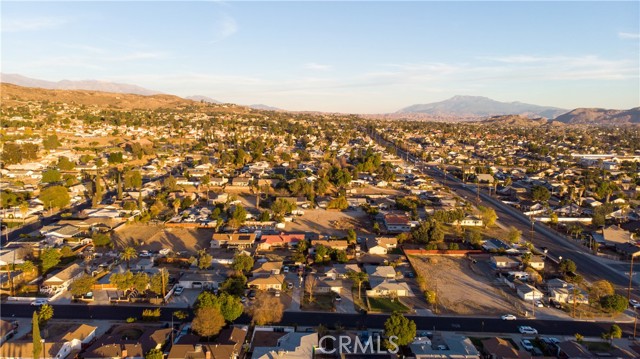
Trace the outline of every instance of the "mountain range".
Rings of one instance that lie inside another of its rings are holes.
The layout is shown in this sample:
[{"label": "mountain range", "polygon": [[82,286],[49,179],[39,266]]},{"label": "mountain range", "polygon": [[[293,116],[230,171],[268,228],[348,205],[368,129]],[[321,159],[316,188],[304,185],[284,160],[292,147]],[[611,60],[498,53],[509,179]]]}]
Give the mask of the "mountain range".
[{"label": "mountain range", "polygon": [[640,107],[636,107],[628,110],[616,110],[596,108],[579,108],[559,116],[554,120],[561,122],[571,124],[593,124],[598,125],[605,124],[612,125],[627,124],[631,123],[640,124]]},{"label": "mountain range", "polygon": [[57,90],[84,90],[105,92],[134,94],[147,96],[161,94],[162,92],[148,89],[135,85],[110,82],[94,80],[84,80],[80,81],[62,80],[56,82],[36,79],[27,77],[17,74],[10,74],[0,73],[0,82],[12,84],[25,87],[32,87]]},{"label": "mountain range", "polygon": [[536,105],[519,102],[499,102],[486,97],[476,96],[455,96],[447,100],[425,104],[418,104],[403,108],[396,113],[403,114],[413,114],[418,113],[436,116],[476,118],[505,115],[520,115],[532,118],[554,118],[570,110],[553,107]]}]

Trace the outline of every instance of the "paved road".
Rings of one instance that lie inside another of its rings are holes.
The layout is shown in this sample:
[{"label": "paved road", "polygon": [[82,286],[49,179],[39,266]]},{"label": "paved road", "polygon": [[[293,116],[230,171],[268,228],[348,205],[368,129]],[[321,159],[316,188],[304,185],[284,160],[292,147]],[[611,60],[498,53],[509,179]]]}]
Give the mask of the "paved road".
[{"label": "paved road", "polygon": [[[519,325],[529,325],[535,328],[543,335],[573,335],[577,333],[587,336],[599,336],[604,331],[609,329],[612,323],[577,321],[547,320],[526,320],[504,321],[497,318],[434,317],[425,317],[407,316],[416,322],[418,330],[436,330],[466,332],[517,333]],[[375,329],[383,328],[388,315],[376,314],[349,314],[345,313],[285,312],[281,324],[314,327],[321,324],[331,328],[338,326],[360,329],[362,328]],[[54,319],[124,320],[130,317],[140,317],[143,310],[150,307],[125,305],[111,306],[89,305],[84,306],[77,305],[54,305]],[[27,304],[20,304],[2,304],[2,316],[6,318],[17,317],[30,318],[35,308]],[[170,322],[172,311],[185,310],[184,308],[161,308],[161,320]],[[631,335],[633,328],[633,324],[620,324],[626,335]],[[250,320],[249,316],[243,315],[235,321],[240,324],[248,324]]]}]

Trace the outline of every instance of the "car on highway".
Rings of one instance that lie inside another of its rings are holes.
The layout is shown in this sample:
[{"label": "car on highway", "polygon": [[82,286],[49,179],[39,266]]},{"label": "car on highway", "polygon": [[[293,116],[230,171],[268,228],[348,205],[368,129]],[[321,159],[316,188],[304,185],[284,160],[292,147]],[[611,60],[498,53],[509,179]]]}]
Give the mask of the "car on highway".
[{"label": "car on highway", "polygon": [[629,301],[629,305],[634,308],[636,309],[640,308],[640,302],[636,301],[638,300],[630,299]]},{"label": "car on highway", "polygon": [[535,329],[529,326],[519,326],[518,329],[520,333],[525,334],[538,334],[538,331]]},{"label": "car on highway", "polygon": [[184,289],[185,288],[181,286],[177,286],[175,290],[174,291],[174,295],[179,296],[183,293]]},{"label": "car on highway", "polygon": [[534,348],[530,340],[526,339],[522,339],[521,342],[522,345],[525,350],[530,351]]},{"label": "car on highway", "polygon": [[505,320],[515,320],[517,319],[515,315],[510,314],[506,314],[500,317],[502,318],[500,319]]},{"label": "car on highway", "polygon": [[48,302],[48,301],[49,300],[40,298],[41,299],[37,299],[30,303],[31,306],[41,306],[49,303]]}]

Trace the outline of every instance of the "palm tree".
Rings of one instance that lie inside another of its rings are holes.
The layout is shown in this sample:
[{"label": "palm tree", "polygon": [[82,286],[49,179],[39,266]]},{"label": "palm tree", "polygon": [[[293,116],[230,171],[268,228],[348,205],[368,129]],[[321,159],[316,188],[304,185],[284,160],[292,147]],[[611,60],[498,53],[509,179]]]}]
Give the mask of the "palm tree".
[{"label": "palm tree", "polygon": [[358,298],[361,298],[361,287],[362,283],[368,280],[368,276],[366,272],[363,272],[349,271],[347,275],[349,279],[351,279],[358,287]]},{"label": "palm tree", "polygon": [[137,253],[134,247],[126,247],[121,254],[121,259],[126,261],[127,263],[127,269],[129,269],[131,260],[136,258],[137,257]]}]

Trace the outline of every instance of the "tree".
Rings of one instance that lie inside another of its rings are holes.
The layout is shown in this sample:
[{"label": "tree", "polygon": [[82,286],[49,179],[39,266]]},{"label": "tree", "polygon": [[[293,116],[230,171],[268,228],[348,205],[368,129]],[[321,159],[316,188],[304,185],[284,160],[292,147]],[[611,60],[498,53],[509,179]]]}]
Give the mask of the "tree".
[{"label": "tree", "polygon": [[622,330],[617,324],[613,324],[610,329],[609,332],[611,340],[612,339],[617,339],[622,337]]},{"label": "tree", "polygon": [[68,258],[74,256],[75,254],[71,248],[72,247],[67,246],[63,246],[60,250],[61,257],[64,258]]},{"label": "tree", "polygon": [[126,188],[132,188],[136,189],[141,188],[142,184],[142,176],[140,172],[141,171],[133,170],[125,173],[124,178],[124,183]]},{"label": "tree", "polygon": [[83,275],[72,282],[69,289],[73,296],[80,296],[84,295],[89,292],[91,292],[96,281],[95,277],[88,275]]},{"label": "tree", "polygon": [[476,246],[478,246],[481,244],[483,237],[481,232],[475,229],[471,229],[473,230],[468,230],[465,235],[467,241],[472,244]]},{"label": "tree", "polygon": [[62,171],[70,171],[74,169],[75,167],[75,163],[69,160],[69,158],[65,156],[62,156],[58,158],[57,168]]},{"label": "tree", "polygon": [[551,195],[549,191],[546,187],[540,186],[534,186],[531,193],[533,201],[542,202],[547,202],[550,198]]},{"label": "tree", "polygon": [[40,308],[38,312],[38,319],[40,323],[45,323],[53,317],[54,313],[53,307],[49,304],[45,304],[40,307]]},{"label": "tree", "polygon": [[53,248],[44,249],[40,255],[42,270],[43,274],[49,271],[49,270],[59,264],[61,258],[61,254],[57,249]]},{"label": "tree", "polygon": [[34,310],[32,317],[32,338],[33,354],[33,358],[39,358],[42,351],[41,332],[40,334],[39,326],[38,313]]},{"label": "tree", "polygon": [[311,273],[306,276],[305,281],[305,290],[309,295],[309,302],[313,302],[314,301],[314,297],[313,296],[317,281],[316,280],[316,276]]},{"label": "tree", "polygon": [[92,200],[92,204],[94,207],[98,205],[102,201],[103,193],[104,195],[103,190],[101,182],[100,174],[99,173],[95,175],[94,184],[94,191]]},{"label": "tree", "polygon": [[95,232],[92,236],[92,241],[95,247],[112,247],[113,245],[109,234],[102,233],[98,232]]},{"label": "tree", "polygon": [[222,328],[225,324],[225,320],[220,310],[214,307],[205,307],[196,309],[195,317],[192,322],[192,327],[199,335],[204,336],[208,338],[215,335],[219,333]]},{"label": "tree", "polygon": [[29,211],[29,203],[27,202],[22,202],[20,205],[20,211],[23,222],[24,225],[27,215],[27,214]]},{"label": "tree", "polygon": [[346,197],[342,195],[338,197],[331,200],[327,205],[327,209],[333,209],[344,210],[348,208],[349,206],[348,202],[346,198]]},{"label": "tree", "polygon": [[620,313],[627,309],[628,304],[626,297],[622,296],[618,294],[614,294],[612,295],[607,295],[601,298],[600,303],[602,308],[607,311],[616,313]]},{"label": "tree", "polygon": [[358,298],[361,298],[361,285],[368,280],[368,276],[366,272],[358,272],[350,270],[347,274],[347,277],[354,282],[355,286],[356,284],[358,288]]},{"label": "tree", "polygon": [[290,213],[296,209],[296,204],[290,201],[283,198],[277,198],[273,203],[270,208],[276,217],[277,216],[281,216],[285,214]]},{"label": "tree", "polygon": [[43,204],[46,209],[53,208],[62,208],[67,206],[70,202],[70,197],[67,188],[60,186],[51,186],[41,190],[39,198],[43,203]]},{"label": "tree", "polygon": [[159,349],[153,348],[155,349],[151,349],[145,356],[145,359],[163,359],[164,357],[163,352]]},{"label": "tree", "polygon": [[605,280],[598,280],[592,284],[589,290],[589,299],[591,303],[599,303],[601,298],[605,296],[613,295],[615,292],[613,285],[609,281]]},{"label": "tree", "polygon": [[423,243],[428,243],[430,239],[431,223],[430,221],[423,221],[420,225],[412,230],[412,237],[417,241]]},{"label": "tree", "polygon": [[44,149],[49,150],[59,148],[60,144],[59,140],[56,134],[52,134],[54,135],[50,135],[43,139],[42,143],[44,148]]},{"label": "tree", "polygon": [[482,219],[485,226],[486,227],[490,227],[494,225],[498,217],[494,209],[489,207],[478,206],[478,210],[480,211],[480,215]]},{"label": "tree", "polygon": [[204,249],[199,251],[198,252],[198,257],[197,262],[198,268],[203,269],[203,270],[208,268],[212,265],[213,257],[209,254]]},{"label": "tree", "polygon": [[166,294],[166,288],[168,283],[169,277],[169,272],[163,269],[151,276],[149,283],[149,289],[156,294],[164,297]]},{"label": "tree", "polygon": [[137,253],[134,247],[126,247],[121,254],[121,259],[127,262],[127,268],[131,267],[130,266],[130,262],[131,260],[136,258],[137,257]]},{"label": "tree", "polygon": [[232,268],[237,271],[241,271],[246,272],[252,269],[254,265],[254,260],[252,257],[245,254],[236,254],[233,259]]},{"label": "tree", "polygon": [[559,218],[557,213],[556,212],[552,212],[550,216],[550,224],[555,225],[557,225],[559,222]]},{"label": "tree", "polygon": [[348,261],[348,257],[346,251],[342,250],[338,250],[336,251],[335,252],[335,260],[339,263],[345,263]]},{"label": "tree", "polygon": [[239,297],[222,292],[217,296],[211,292],[205,291],[199,295],[196,301],[196,308],[215,308],[219,310],[223,316],[225,320],[231,322],[238,318],[242,314],[244,307]]},{"label": "tree", "polygon": [[574,273],[577,269],[576,263],[569,259],[564,259],[560,260],[559,267],[559,271],[565,276],[570,273]]},{"label": "tree", "polygon": [[357,235],[354,229],[349,229],[347,232],[347,240],[349,244],[355,243],[357,239]]},{"label": "tree", "polygon": [[508,241],[513,244],[519,243],[519,242],[521,238],[522,232],[513,226],[509,228],[509,231],[507,237]]},{"label": "tree", "polygon": [[[398,338],[393,341],[400,346],[405,346],[411,343],[416,335],[416,325],[414,321],[408,319],[398,312],[394,312],[385,322],[384,326],[385,328],[385,336],[389,337],[394,336]],[[385,340],[385,347],[388,349],[395,349],[391,343]]]},{"label": "tree", "polygon": [[222,283],[221,288],[222,291],[231,295],[240,296],[244,295],[244,291],[247,280],[245,276],[241,274],[229,277]]},{"label": "tree", "polygon": [[281,301],[276,297],[266,292],[259,292],[257,295],[253,305],[249,309],[249,313],[252,318],[252,323],[255,325],[264,325],[279,322],[282,318],[284,307]]},{"label": "tree", "polygon": [[165,179],[163,183],[163,187],[169,191],[175,191],[177,187],[177,182],[176,178],[171,175]]},{"label": "tree", "polygon": [[24,273],[31,273],[36,270],[36,267],[33,262],[29,260],[25,260],[19,267]]}]

